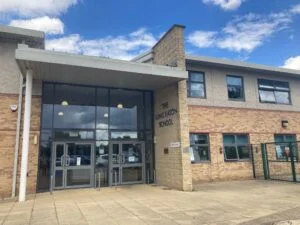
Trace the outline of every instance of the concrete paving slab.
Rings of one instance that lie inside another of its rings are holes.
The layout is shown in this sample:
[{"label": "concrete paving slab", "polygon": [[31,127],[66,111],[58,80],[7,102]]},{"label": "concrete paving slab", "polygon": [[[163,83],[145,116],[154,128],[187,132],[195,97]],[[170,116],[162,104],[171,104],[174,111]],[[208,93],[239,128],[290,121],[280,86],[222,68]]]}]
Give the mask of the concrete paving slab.
[{"label": "concrete paving slab", "polygon": [[212,224],[223,225],[228,224],[232,225],[237,224],[270,224],[291,219],[295,221],[300,220],[300,185],[288,183],[257,181],[240,181],[236,182],[220,182],[195,185],[195,192],[184,192],[165,188],[160,186],[144,185],[134,185],[115,188],[103,188],[99,191],[94,189],[76,189],[60,191],[55,191],[52,196],[48,193],[42,193],[30,196],[28,201],[20,203],[11,201],[0,202],[0,225],[25,225],[69,224],[88,225],[92,224],[115,225],[153,224],[157,225],[180,224],[184,225],[197,224]]}]

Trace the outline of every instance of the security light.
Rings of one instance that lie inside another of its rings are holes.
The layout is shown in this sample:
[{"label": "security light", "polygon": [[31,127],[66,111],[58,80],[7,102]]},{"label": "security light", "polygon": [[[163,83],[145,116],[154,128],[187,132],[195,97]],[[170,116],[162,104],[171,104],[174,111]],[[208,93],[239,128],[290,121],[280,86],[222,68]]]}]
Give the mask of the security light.
[{"label": "security light", "polygon": [[117,108],[121,109],[122,107],[123,109],[123,104],[119,103],[117,106]]},{"label": "security light", "polygon": [[63,112],[59,112],[58,115],[59,116],[63,116],[65,114]]},{"label": "security light", "polygon": [[287,120],[283,120],[282,119],[281,124],[283,128],[287,128],[288,126],[288,121]]}]

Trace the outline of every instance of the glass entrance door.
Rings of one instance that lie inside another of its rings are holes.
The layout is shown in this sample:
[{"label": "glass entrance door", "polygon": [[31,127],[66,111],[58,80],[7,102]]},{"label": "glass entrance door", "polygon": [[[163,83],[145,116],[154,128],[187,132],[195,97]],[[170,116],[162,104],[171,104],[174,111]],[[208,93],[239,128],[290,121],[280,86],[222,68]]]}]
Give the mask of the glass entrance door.
[{"label": "glass entrance door", "polygon": [[59,189],[77,187],[89,187],[92,185],[93,163],[94,158],[93,155],[93,144],[89,143],[55,143],[53,150],[53,186],[55,189]]},{"label": "glass entrance door", "polygon": [[145,163],[144,146],[144,142],[111,142],[110,145],[110,176],[109,183],[110,185],[123,184],[144,183]]}]

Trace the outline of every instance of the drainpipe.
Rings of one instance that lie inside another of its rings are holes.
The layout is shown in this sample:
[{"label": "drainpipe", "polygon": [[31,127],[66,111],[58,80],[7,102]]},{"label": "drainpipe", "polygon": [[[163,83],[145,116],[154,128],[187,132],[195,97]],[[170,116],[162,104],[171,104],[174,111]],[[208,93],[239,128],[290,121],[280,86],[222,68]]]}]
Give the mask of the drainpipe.
[{"label": "drainpipe", "polygon": [[17,170],[18,161],[19,147],[20,128],[21,119],[22,105],[23,87],[23,76],[24,75],[20,74],[19,94],[18,103],[18,107],[17,124],[16,131],[15,148],[14,157],[13,172],[12,189],[12,193],[11,197],[15,197],[16,188]]},{"label": "drainpipe", "polygon": [[23,133],[22,148],[21,169],[20,181],[19,196],[19,202],[21,202],[25,201],[26,191],[27,178],[28,162],[29,141],[30,135],[30,129],[31,109],[32,89],[33,71],[31,70],[27,70],[26,75],[26,82],[25,101],[24,112]]}]

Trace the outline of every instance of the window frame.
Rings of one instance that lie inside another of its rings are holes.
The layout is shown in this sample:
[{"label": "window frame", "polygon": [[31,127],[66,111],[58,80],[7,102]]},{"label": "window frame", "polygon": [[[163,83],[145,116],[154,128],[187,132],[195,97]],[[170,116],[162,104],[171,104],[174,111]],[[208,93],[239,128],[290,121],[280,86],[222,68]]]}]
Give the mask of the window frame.
[{"label": "window frame", "polygon": [[[196,161],[191,161],[192,164],[198,164],[211,162],[211,158],[210,143],[210,138],[209,133],[203,133],[191,132],[190,134],[189,132],[190,142],[190,147],[194,146],[207,147],[208,149],[208,160],[201,160],[201,157],[200,160],[195,162]],[[206,135],[207,137],[207,144],[192,144],[191,141],[191,135]]]},{"label": "window frame", "polygon": [[[233,75],[227,74],[226,77],[227,90],[228,100],[233,101],[245,101],[245,93],[244,78],[243,76],[235,75]],[[237,99],[231,98],[229,97],[228,88],[231,87],[237,87],[237,85],[229,85],[227,79],[229,77],[238,78],[242,79],[241,80],[242,96],[243,94],[242,98],[235,98]]]},{"label": "window frame", "polygon": [[[206,81],[205,72],[201,71],[188,71],[187,89],[187,94],[189,98],[196,98],[205,99],[207,98],[206,93]],[[204,94],[204,96],[191,96],[191,84],[203,84]],[[203,75],[203,82],[191,81],[191,73],[199,73]]]},{"label": "window frame", "polygon": [[[258,88],[258,92],[259,102],[262,103],[274,104],[285,105],[292,105],[291,92],[291,90],[290,85],[288,81],[273,80],[262,78],[258,78],[257,81]],[[269,101],[265,101],[261,100],[260,93],[260,91],[266,91],[273,92],[274,98],[275,98],[275,102]],[[275,92],[281,92],[288,93],[288,95],[289,103],[279,103],[276,98]],[[288,89],[290,90],[277,90],[276,87],[276,82],[286,83],[288,85]],[[272,82],[273,84],[273,88],[261,88],[260,85],[260,81],[265,81]]]},{"label": "window frame", "polygon": [[[223,151],[224,161],[227,162],[247,162],[251,160],[251,156],[250,143],[249,134],[247,133],[223,133]],[[249,158],[245,159],[240,159],[239,153],[238,150],[238,146],[246,146],[244,145],[238,145],[237,138],[238,135],[243,135],[247,136],[247,145],[249,148]],[[227,159],[226,154],[225,147],[235,147],[235,148],[237,155],[237,159]],[[224,136],[226,135],[230,135],[234,136],[235,142],[235,144],[233,145],[225,145],[224,140]]]}]

